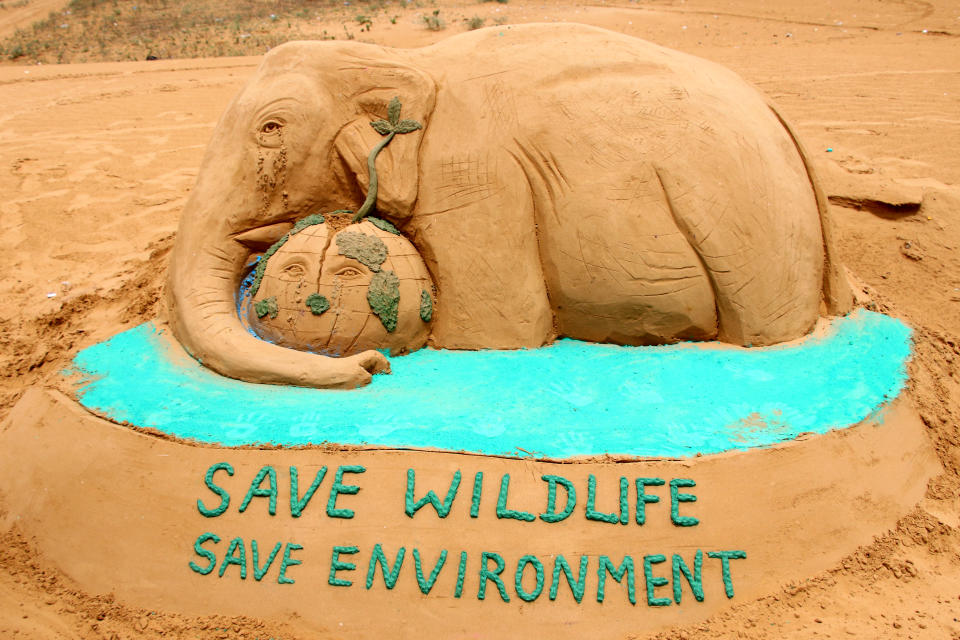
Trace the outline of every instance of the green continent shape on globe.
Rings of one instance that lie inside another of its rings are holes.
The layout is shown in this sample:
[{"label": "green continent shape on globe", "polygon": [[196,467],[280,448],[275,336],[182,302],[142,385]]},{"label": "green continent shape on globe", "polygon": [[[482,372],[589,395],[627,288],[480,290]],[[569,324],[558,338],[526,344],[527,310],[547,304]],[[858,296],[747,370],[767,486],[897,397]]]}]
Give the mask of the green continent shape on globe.
[{"label": "green continent shape on globe", "polygon": [[275,319],[278,314],[278,306],[276,297],[271,297],[255,303],[255,310],[258,317],[259,318],[269,315],[271,319]]},{"label": "green continent shape on globe", "polygon": [[364,233],[344,231],[336,235],[336,241],[339,250],[339,254],[357,260],[375,272],[379,272],[381,266],[386,259],[388,250],[385,244],[377,237],[364,234]]},{"label": "green continent shape on globe", "polygon": [[428,322],[432,319],[433,307],[432,297],[428,291],[422,289],[421,293],[420,312],[420,317],[424,322]]},{"label": "green continent shape on globe", "polygon": [[321,224],[325,222],[325,219],[323,215],[318,213],[307,216],[295,223],[289,234],[294,235],[306,228],[317,224]]},{"label": "green continent shape on globe", "polygon": [[330,304],[328,300],[325,296],[315,293],[308,296],[305,302],[306,306],[310,309],[313,315],[320,315],[330,308]]},{"label": "green continent shape on globe", "polygon": [[398,317],[398,310],[400,297],[398,277],[390,270],[376,272],[370,282],[367,297],[368,303],[373,311],[379,318],[388,332],[392,332],[396,329]]},{"label": "green continent shape on globe", "polygon": [[395,235],[401,235],[399,230],[394,225],[388,221],[377,217],[367,216],[366,220],[382,230],[386,231]]}]

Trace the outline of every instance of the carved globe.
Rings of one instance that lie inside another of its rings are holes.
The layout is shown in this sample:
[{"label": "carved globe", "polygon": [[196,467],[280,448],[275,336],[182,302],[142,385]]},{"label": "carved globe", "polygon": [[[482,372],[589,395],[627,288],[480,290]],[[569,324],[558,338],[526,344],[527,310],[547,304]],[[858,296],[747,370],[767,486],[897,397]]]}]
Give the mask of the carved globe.
[{"label": "carved globe", "polygon": [[252,303],[248,307],[248,320],[252,329],[261,338],[285,347],[333,356],[349,356],[372,348],[396,355],[420,349],[427,341],[433,305],[433,286],[424,262],[414,246],[387,222],[368,219],[336,231],[323,222],[296,229],[265,254],[262,276],[252,289]]}]

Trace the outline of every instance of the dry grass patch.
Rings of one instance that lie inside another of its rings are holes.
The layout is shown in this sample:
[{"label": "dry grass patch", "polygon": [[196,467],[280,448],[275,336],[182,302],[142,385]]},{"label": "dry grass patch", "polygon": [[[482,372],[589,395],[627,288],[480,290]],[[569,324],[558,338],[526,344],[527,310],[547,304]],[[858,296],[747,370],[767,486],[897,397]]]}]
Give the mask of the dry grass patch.
[{"label": "dry grass patch", "polygon": [[[179,58],[258,55],[281,43],[296,39],[352,39],[354,30],[370,31],[373,18],[385,11],[397,11],[411,4],[411,0],[354,0],[350,2],[331,0],[314,1],[302,0],[114,0],[72,0],[64,10],[54,12],[28,29],[21,29],[0,43],[0,58],[22,63],[61,63]],[[321,29],[321,23],[338,20],[344,25],[342,31]]]}]

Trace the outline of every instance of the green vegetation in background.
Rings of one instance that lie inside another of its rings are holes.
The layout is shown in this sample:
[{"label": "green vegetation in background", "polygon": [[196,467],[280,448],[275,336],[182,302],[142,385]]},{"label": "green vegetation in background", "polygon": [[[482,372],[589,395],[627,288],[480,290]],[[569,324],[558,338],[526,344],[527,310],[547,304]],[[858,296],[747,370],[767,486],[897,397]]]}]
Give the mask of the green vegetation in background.
[{"label": "green vegetation in background", "polygon": [[291,40],[336,39],[319,28],[317,19],[357,24],[359,15],[366,19],[360,25],[367,32],[381,12],[412,4],[404,0],[354,0],[348,5],[336,0],[230,0],[71,0],[64,9],[50,13],[48,17],[0,41],[0,59],[26,63],[74,63],[107,61],[259,55],[278,45]]}]

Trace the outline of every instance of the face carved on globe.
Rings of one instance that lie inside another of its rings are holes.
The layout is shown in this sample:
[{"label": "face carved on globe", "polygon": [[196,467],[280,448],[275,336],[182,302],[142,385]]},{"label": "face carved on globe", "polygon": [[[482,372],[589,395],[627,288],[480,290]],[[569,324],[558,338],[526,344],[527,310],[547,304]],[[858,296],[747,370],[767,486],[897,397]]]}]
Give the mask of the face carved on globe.
[{"label": "face carved on globe", "polygon": [[427,341],[433,305],[432,282],[422,259],[414,246],[388,223],[368,219],[337,231],[322,222],[297,228],[265,254],[259,280],[255,279],[247,315],[250,326],[258,336],[281,346],[338,357],[351,355],[371,349],[384,350],[395,356],[422,348]]}]

